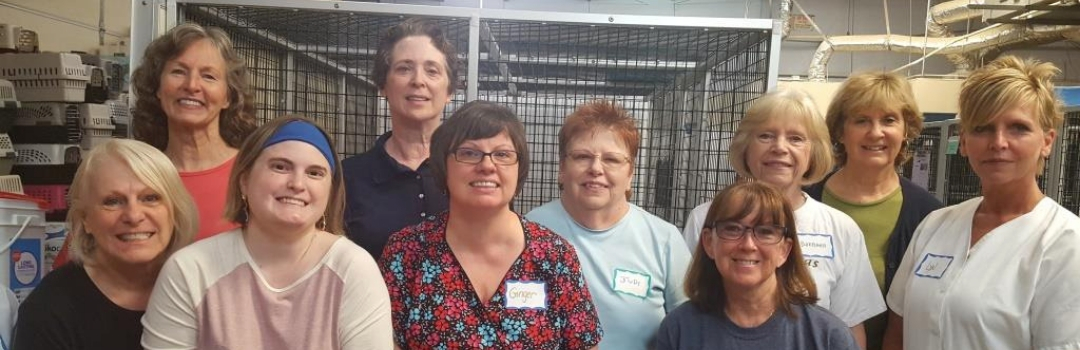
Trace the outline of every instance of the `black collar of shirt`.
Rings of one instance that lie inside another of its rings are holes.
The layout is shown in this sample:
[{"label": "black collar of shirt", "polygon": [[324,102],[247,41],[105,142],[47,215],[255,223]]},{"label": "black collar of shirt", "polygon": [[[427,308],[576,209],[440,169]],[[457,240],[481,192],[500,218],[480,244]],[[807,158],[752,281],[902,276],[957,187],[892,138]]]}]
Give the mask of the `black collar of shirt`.
[{"label": "black collar of shirt", "polygon": [[413,170],[401,164],[389,155],[385,147],[386,141],[392,136],[392,131],[388,131],[378,137],[372,151],[377,163],[381,163],[382,166],[374,166],[371,170],[373,180],[375,184],[380,185],[384,184],[398,177],[415,177],[422,169],[428,165],[428,159],[421,163],[417,170]]}]

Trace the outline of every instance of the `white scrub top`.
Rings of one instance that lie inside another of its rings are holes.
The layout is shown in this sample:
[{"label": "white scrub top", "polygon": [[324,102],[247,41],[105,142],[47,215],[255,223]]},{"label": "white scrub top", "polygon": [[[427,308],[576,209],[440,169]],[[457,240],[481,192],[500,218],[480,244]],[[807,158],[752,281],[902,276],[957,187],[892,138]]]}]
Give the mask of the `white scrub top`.
[{"label": "white scrub top", "polygon": [[888,296],[889,307],[903,318],[905,349],[1080,349],[1080,218],[1048,198],[1042,199],[1033,210],[990,231],[974,245],[970,246],[972,219],[983,198],[979,197],[930,213],[916,230],[894,280]]},{"label": "white scrub top", "polygon": [[[842,320],[851,328],[885,311],[886,307],[871,266],[863,235],[857,224],[846,214],[813,199],[804,193],[805,203],[794,212],[803,257],[817,286],[819,300],[816,304],[827,309]],[[696,248],[711,201],[695,208],[687,219],[687,225],[683,233],[688,245]]]}]

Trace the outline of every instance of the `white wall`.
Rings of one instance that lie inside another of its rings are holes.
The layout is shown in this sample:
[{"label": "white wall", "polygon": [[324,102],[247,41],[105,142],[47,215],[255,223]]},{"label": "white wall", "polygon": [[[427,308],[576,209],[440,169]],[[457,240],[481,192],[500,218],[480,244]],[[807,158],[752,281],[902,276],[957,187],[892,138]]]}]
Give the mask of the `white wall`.
[{"label": "white wall", "polygon": [[[41,51],[70,51],[74,50],[97,53],[100,48],[97,29],[90,29],[37,15],[31,12],[19,10],[4,4],[9,4],[54,15],[63,18],[97,27],[99,19],[101,1],[97,0],[0,0],[0,22],[22,27],[37,32]],[[104,0],[106,30],[126,37],[130,37],[131,7],[131,0]],[[128,39],[106,35],[106,54],[112,54],[119,41]]]}]

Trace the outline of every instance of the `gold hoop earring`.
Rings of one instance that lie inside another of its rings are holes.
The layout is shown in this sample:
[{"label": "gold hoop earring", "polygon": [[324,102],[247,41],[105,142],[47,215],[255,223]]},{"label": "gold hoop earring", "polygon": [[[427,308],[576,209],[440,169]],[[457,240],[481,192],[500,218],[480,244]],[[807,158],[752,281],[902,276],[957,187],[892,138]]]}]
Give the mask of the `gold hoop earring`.
[{"label": "gold hoop earring", "polygon": [[325,231],[326,227],[326,218],[325,213],[324,215],[316,224],[316,228],[320,230]]}]

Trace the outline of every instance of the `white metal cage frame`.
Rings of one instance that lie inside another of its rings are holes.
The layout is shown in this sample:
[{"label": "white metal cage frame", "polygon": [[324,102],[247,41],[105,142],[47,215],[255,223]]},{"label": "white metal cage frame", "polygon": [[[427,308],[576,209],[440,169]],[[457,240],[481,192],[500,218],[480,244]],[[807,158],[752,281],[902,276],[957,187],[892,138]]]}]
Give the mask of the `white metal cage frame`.
[{"label": "white metal cage frame", "polygon": [[134,2],[131,68],[137,67],[147,43],[157,34],[178,23],[193,22],[225,28],[247,61],[261,119],[287,114],[303,114],[330,131],[344,157],[365,151],[390,125],[387,108],[369,74],[379,35],[407,16],[423,16],[441,25],[464,63],[457,96],[453,96],[446,115],[462,103],[477,99],[501,102],[515,111],[526,125],[533,160],[529,179],[514,206],[521,213],[558,196],[557,129],[576,104],[598,98],[617,100],[637,119],[643,137],[635,167],[631,201],[679,226],[693,206],[710,199],[720,188],[735,181],[734,171],[727,164],[727,143],[749,103],[776,85],[779,60],[780,24],[769,19],[728,19],[537,12],[451,7],[306,0],[206,0],[192,1],[148,0]]}]

